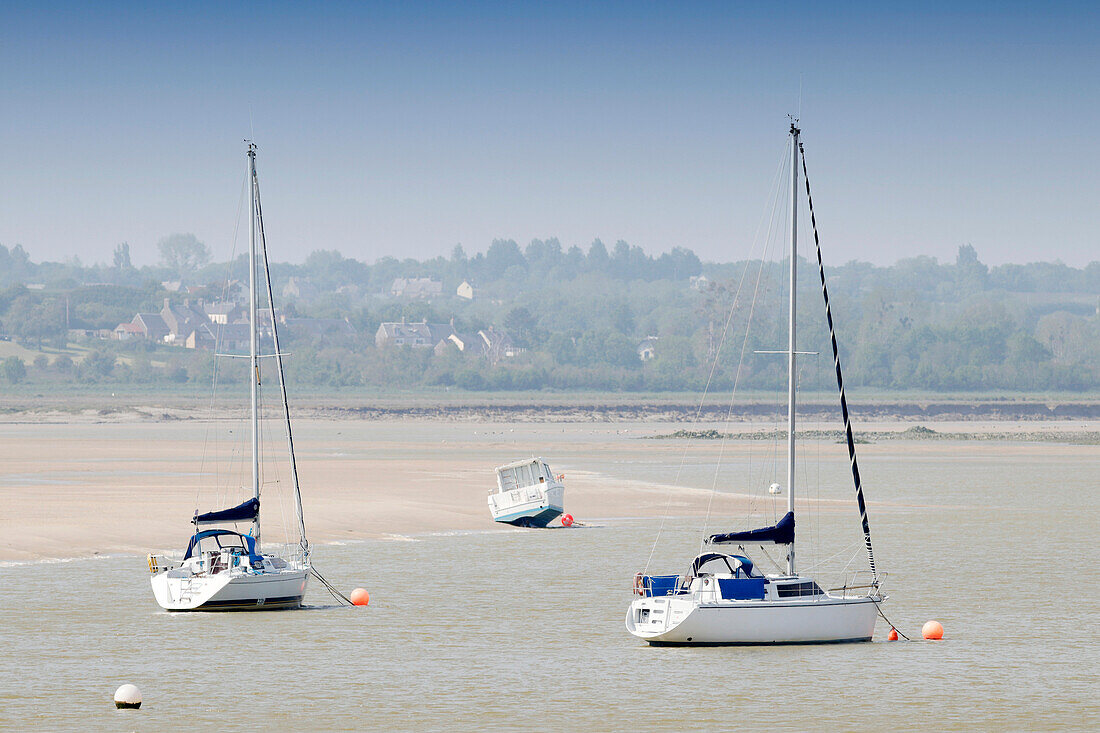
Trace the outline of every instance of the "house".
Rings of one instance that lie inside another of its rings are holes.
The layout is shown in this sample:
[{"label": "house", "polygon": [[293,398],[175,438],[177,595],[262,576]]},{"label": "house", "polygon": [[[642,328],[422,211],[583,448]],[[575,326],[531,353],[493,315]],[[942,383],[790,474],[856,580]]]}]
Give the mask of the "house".
[{"label": "house", "polygon": [[316,289],[308,280],[300,277],[292,276],[284,287],[282,293],[284,298],[302,299],[306,300],[314,298],[317,294]]},{"label": "house", "polygon": [[526,350],[516,346],[505,331],[495,330],[491,325],[489,329],[479,331],[478,335],[484,344],[483,351],[490,361],[495,364],[503,358],[511,358]]},{"label": "house", "polygon": [[170,330],[159,313],[137,313],[130,323],[122,323],[113,330],[114,338],[120,340],[141,339],[156,342],[162,342]]},{"label": "house", "polygon": [[659,337],[653,336],[648,336],[637,345],[637,353],[641,362],[647,362],[655,358],[656,354],[656,343]]},{"label": "house", "polygon": [[116,340],[123,341],[134,339],[141,339],[145,338],[145,333],[140,324],[133,322],[121,323],[113,330],[113,335]]},{"label": "house", "polygon": [[183,344],[188,349],[216,350],[220,352],[233,351],[248,351],[250,347],[251,335],[251,330],[247,322],[226,324],[212,323],[201,323],[184,339]]},{"label": "house", "polygon": [[442,295],[442,282],[426,277],[418,278],[396,278],[391,287],[391,295],[398,297],[421,299],[427,299]]},{"label": "house", "polygon": [[454,349],[466,354],[480,355],[485,353],[486,349],[486,345],[484,339],[478,334],[459,334],[453,332],[435,345],[434,350],[435,355],[440,356]]},{"label": "house", "polygon": [[178,292],[182,289],[183,285],[182,281],[176,280],[178,281],[162,281],[160,284],[163,289],[169,292]]},{"label": "house", "polygon": [[466,280],[464,280],[458,287],[456,291],[456,295],[461,298],[468,300],[473,300],[475,293],[474,286]]},{"label": "house", "polygon": [[168,333],[164,338],[164,342],[183,344],[187,337],[201,326],[210,322],[198,301],[194,303],[189,299],[185,299],[182,305],[173,305],[166,297],[160,315],[168,329]]},{"label": "house", "polygon": [[704,275],[697,276],[689,276],[689,288],[700,291],[706,290],[710,283],[710,280]]},{"label": "house", "polygon": [[432,348],[453,334],[454,330],[452,324],[430,324],[426,322],[412,323],[382,322],[375,335],[375,343],[378,348],[385,348],[391,346],[410,346],[420,348]]},{"label": "house", "polygon": [[203,305],[203,310],[211,323],[225,325],[241,319],[244,315],[244,309],[239,306],[235,303],[226,301],[225,300]]}]

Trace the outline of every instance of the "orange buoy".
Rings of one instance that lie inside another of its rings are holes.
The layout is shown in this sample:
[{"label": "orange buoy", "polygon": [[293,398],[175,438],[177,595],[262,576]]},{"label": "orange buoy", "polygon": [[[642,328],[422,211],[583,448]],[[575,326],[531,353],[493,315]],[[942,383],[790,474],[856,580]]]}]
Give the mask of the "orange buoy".
[{"label": "orange buoy", "polygon": [[368,591],[362,588],[356,588],[350,595],[350,599],[353,604],[357,606],[368,606],[370,597]]},{"label": "orange buoy", "polygon": [[888,641],[898,641],[899,638],[897,630],[895,628],[891,628],[887,638]]},{"label": "orange buoy", "polygon": [[926,622],[922,628],[922,635],[925,640],[935,640],[942,639],[944,634],[944,630],[942,625],[939,621],[931,620]]},{"label": "orange buoy", "polygon": [[561,522],[562,526],[567,527],[572,526],[574,522],[574,518],[569,514],[564,514],[561,518]]}]

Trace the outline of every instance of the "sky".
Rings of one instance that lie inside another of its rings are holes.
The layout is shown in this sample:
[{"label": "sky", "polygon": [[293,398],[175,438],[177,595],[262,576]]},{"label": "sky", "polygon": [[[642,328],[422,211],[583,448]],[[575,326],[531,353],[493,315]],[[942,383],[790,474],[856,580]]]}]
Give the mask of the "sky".
[{"label": "sky", "polygon": [[970,243],[988,264],[1059,259],[1076,267],[1100,258],[1100,159],[1093,129],[1100,110],[1100,5],[1080,3],[927,3],[903,12],[873,4],[777,3],[285,3],[9,4],[0,0],[0,245],[22,244],[34,260],[110,261],[115,245],[128,241],[135,265],[155,264],[160,237],[193,232],[221,260],[242,249],[236,227],[245,169],[245,138],[255,138],[270,253],[275,260],[299,262],[317,248],[363,259],[446,256],[458,242],[471,254],[495,240],[558,237],[565,246],[622,240],[656,254],[681,245],[714,262],[748,257],[786,139],[788,113],[799,115],[826,259],[886,264],[922,254],[953,261],[959,245]]}]

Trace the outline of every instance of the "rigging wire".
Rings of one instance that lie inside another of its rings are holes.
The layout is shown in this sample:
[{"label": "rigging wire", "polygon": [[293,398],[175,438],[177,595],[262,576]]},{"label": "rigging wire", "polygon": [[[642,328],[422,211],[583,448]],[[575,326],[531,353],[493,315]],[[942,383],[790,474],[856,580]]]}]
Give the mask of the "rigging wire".
[{"label": "rigging wire", "polygon": [[[291,476],[293,484],[296,514],[299,525],[299,544],[306,553],[308,562],[308,542],[306,536],[294,447],[293,435],[291,426],[289,405],[285,381],[285,376],[276,322],[265,233],[260,200],[258,180],[254,178],[256,189],[256,197],[260,239],[270,311],[272,340],[285,421],[285,427],[288,444]],[[289,530],[286,535],[289,539]]]},{"label": "rigging wire", "polygon": [[[724,425],[724,432],[721,441],[705,517],[702,536],[700,542],[700,553],[702,552],[714,498],[717,493],[717,486],[725,450],[728,440],[729,427],[736,400],[738,387],[748,343],[757,301],[768,248],[770,237],[765,239],[765,244],[762,252],[752,299],[746,321],[745,334],[742,344],[730,399]],[[736,305],[736,298],[731,308],[731,317]]]},{"label": "rigging wire", "polygon": [[[224,499],[218,467],[218,441],[219,433],[217,421],[209,421],[206,427],[200,460],[199,481],[196,486],[194,502],[197,511],[198,507],[211,433],[213,433],[214,473],[215,494],[219,500]],[[247,186],[247,173],[242,181],[236,216],[230,256],[225,269],[226,275],[223,281],[222,294],[222,302],[227,300],[233,261],[238,241],[244,196]],[[212,382],[210,404],[211,415],[215,414],[218,382],[218,353],[221,337],[221,329],[215,329],[215,339],[212,362]]]},{"label": "rigging wire", "polygon": [[[763,216],[758,224],[750,254],[750,259],[746,261],[745,268],[742,274],[724,326],[721,340],[711,364],[706,383],[690,425],[693,431],[698,423],[717,367],[721,350],[741,289],[752,263],[751,254],[755,251],[763,221]],[[676,474],[669,492],[659,528],[642,573],[647,573],[667,521],[673,497],[673,487],[677,486],[685,464],[687,455],[690,445],[685,445]],[[786,149],[780,157],[780,161],[773,179],[773,187],[778,189],[778,181],[787,160]]]},{"label": "rigging wire", "polygon": [[858,467],[852,427],[843,384],[841,365],[829,299],[816,219],[814,212],[803,145],[799,141],[799,149],[815,244],[821,284],[829,330],[847,444],[868,559],[872,575],[872,583],[877,586],[878,582],[865,501]]}]

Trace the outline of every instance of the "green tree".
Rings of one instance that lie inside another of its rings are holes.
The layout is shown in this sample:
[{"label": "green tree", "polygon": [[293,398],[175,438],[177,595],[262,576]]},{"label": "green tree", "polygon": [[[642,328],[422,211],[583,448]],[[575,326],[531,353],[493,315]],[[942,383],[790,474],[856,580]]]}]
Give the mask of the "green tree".
[{"label": "green tree", "polygon": [[132,270],[133,266],[131,260],[129,243],[123,242],[116,247],[113,254],[113,265],[114,269],[122,271]]},{"label": "green tree", "polygon": [[19,357],[11,356],[2,361],[3,372],[6,379],[13,384],[21,383],[26,378],[26,368],[24,363]]},{"label": "green tree", "polygon": [[535,333],[537,326],[537,321],[526,307],[521,306],[512,309],[505,317],[503,323],[505,329],[517,345],[524,347],[533,347],[536,341]]},{"label": "green tree", "polygon": [[181,278],[189,276],[209,262],[210,254],[208,247],[197,239],[194,234],[173,234],[161,239],[158,244],[162,265]]}]

